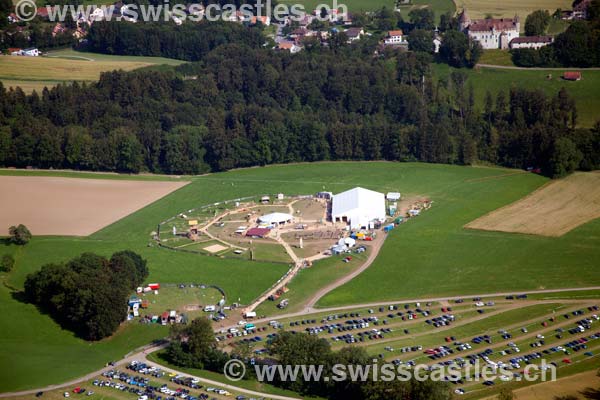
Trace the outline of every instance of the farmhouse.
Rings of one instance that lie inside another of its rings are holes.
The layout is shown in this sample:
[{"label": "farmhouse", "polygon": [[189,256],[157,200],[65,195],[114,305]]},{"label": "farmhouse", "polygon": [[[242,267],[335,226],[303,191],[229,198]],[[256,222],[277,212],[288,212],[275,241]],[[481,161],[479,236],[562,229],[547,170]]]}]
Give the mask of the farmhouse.
[{"label": "farmhouse", "polygon": [[548,45],[554,42],[554,38],[551,36],[526,36],[524,37],[518,37],[513,39],[509,44],[510,49],[530,48],[537,49]]},{"label": "farmhouse", "polygon": [[345,31],[346,34],[348,39],[348,43],[351,43],[355,41],[360,39],[365,33],[363,29],[364,28],[355,27],[351,28],[350,28]]},{"label": "farmhouse", "polygon": [[294,43],[295,42],[287,41],[278,42],[277,49],[283,51],[288,51],[293,54],[297,53],[302,50],[302,48]]},{"label": "farmhouse", "polygon": [[511,19],[502,18],[498,19],[491,18],[471,20],[468,15],[465,8],[459,17],[459,25],[461,30],[468,34],[469,37],[479,42],[484,49],[509,49],[509,44],[514,38],[518,38],[520,34],[520,19],[518,15]]},{"label": "farmhouse", "polygon": [[294,217],[292,215],[285,213],[276,212],[259,217],[259,222],[272,225],[280,225],[293,222]]},{"label": "farmhouse", "polygon": [[359,229],[362,227],[368,227],[370,222],[377,220],[384,220],[386,216],[385,211],[385,199],[384,194],[358,187],[341,193],[334,196],[332,202],[332,220],[335,222],[347,222],[352,229]]},{"label": "farmhouse", "polygon": [[398,45],[403,43],[403,31],[401,30],[392,30],[394,31],[389,31],[387,35],[384,39],[384,44],[387,45]]}]

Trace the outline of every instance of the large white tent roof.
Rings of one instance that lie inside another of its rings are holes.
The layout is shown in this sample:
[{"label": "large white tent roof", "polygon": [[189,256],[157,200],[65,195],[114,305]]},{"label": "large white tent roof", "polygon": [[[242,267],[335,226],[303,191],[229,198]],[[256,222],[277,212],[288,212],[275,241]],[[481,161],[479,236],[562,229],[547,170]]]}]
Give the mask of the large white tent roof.
[{"label": "large white tent roof", "polygon": [[260,217],[259,216],[259,221],[263,223],[269,223],[267,224],[278,223],[276,224],[282,223],[289,222],[287,221],[293,220],[293,216],[291,214],[276,212],[270,214],[264,215]]},{"label": "large white tent roof", "polygon": [[364,225],[369,222],[375,219],[385,219],[385,196],[381,193],[358,187],[338,194],[333,197],[332,212],[333,219],[340,217],[346,217],[350,221],[353,228],[360,225]]}]

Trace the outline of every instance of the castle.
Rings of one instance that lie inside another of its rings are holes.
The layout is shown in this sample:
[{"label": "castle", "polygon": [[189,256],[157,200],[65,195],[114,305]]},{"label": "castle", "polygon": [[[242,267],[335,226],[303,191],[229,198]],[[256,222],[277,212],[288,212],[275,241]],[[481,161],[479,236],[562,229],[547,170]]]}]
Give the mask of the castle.
[{"label": "castle", "polygon": [[468,15],[465,8],[459,16],[459,24],[460,28],[463,32],[467,33],[469,37],[479,42],[484,49],[509,49],[509,44],[514,38],[518,38],[520,33],[520,18],[516,15],[511,19],[502,18],[498,19],[489,18],[485,19],[477,19],[471,20]]}]

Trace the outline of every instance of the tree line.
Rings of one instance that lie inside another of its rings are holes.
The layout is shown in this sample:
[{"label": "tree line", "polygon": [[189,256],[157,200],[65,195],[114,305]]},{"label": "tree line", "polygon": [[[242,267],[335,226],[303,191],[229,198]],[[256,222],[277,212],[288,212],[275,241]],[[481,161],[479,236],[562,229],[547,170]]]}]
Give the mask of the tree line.
[{"label": "tree line", "polygon": [[205,318],[198,318],[186,326],[173,326],[171,333],[171,341],[165,355],[169,362],[184,368],[199,368],[221,373],[226,363],[231,359],[237,359],[248,364],[243,379],[257,379],[253,364],[265,366],[275,363],[285,366],[297,366],[306,365],[323,366],[322,376],[334,377],[333,365],[352,366],[355,370],[360,367],[366,372],[364,381],[353,381],[350,376],[345,380],[303,379],[301,375],[295,380],[283,380],[275,373],[275,380],[268,382],[275,386],[293,391],[304,396],[316,396],[329,399],[361,400],[365,399],[378,400],[401,399],[424,400],[441,400],[450,399],[452,395],[448,384],[429,380],[418,381],[413,379],[403,381],[398,379],[390,380],[376,379],[373,370],[373,360],[362,347],[346,347],[334,352],[327,340],[303,332],[297,333],[283,331],[274,339],[267,342],[268,356],[264,359],[254,359],[250,346],[243,344],[236,346],[231,354],[225,353],[218,348],[210,321]]},{"label": "tree line", "polygon": [[100,21],[93,24],[87,37],[86,48],[90,51],[116,55],[149,56],[164,57],[188,61],[196,61],[200,60],[213,49],[223,44],[234,43],[255,48],[262,46],[265,42],[265,37],[261,34],[261,27],[248,27],[235,23],[202,21],[198,23],[185,23],[178,26],[173,23],[133,23],[125,21]]},{"label": "tree line", "polygon": [[38,271],[28,275],[24,285],[24,292],[27,299],[49,315],[63,327],[72,331],[86,340],[99,340],[111,335],[126,318],[129,294],[137,288],[148,276],[146,261],[132,251],[122,251],[113,254],[110,259],[91,253],[86,253],[65,263],[45,265]]},{"label": "tree line", "polygon": [[102,74],[98,83],[62,85],[26,96],[21,89],[0,89],[0,165],[6,166],[163,173],[189,174],[276,163],[328,160],[384,160],[466,164],[482,162],[518,168],[542,168],[547,175],[558,176],[578,168],[597,169],[600,161],[600,123],[592,129],[576,128],[577,112],[574,101],[564,89],[550,97],[541,91],[512,87],[486,96],[483,105],[476,104],[474,90],[465,73],[459,70],[439,79],[433,79],[429,55],[420,52],[386,53],[377,58],[364,44],[348,47],[316,49],[293,55],[236,44],[226,44],[213,49],[200,61],[179,66],[130,72],[115,71]]},{"label": "tree line", "polygon": [[[577,21],[570,24],[566,31],[556,36],[554,43],[539,49],[515,49],[511,51],[513,61],[516,65],[526,67],[595,67],[600,66],[600,0],[592,0],[587,9],[587,20]],[[547,12],[537,11],[527,17],[526,30],[529,35],[542,35],[549,25],[550,17]],[[555,19],[561,16],[558,10]]]}]

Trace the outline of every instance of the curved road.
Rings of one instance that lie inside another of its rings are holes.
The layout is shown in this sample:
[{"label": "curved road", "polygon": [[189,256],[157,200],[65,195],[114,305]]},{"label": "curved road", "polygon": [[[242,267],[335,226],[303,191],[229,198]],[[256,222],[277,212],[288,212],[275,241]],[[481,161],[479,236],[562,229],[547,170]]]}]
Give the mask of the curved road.
[{"label": "curved road", "polygon": [[368,268],[375,261],[387,235],[386,235],[380,240],[376,240],[371,247],[368,258],[360,267],[348,274],[318,290],[306,303],[303,312],[314,312],[315,310],[314,306],[320,299],[330,292],[350,281]]},{"label": "curved road", "polygon": [[[577,288],[549,289],[528,291],[520,291],[502,292],[478,294],[470,294],[466,296],[449,296],[435,298],[405,299],[389,302],[367,303],[319,309],[317,310],[322,313],[341,311],[352,309],[390,305],[401,303],[434,302],[453,300],[469,297],[495,297],[511,295],[518,293],[536,294],[555,293],[574,291],[600,290],[600,286],[591,286],[593,287]],[[0,398],[28,395],[34,394],[40,391],[48,391],[72,386],[100,375],[104,372],[114,368],[113,366],[107,366],[76,379],[60,384],[46,386],[46,387],[15,392],[0,393]],[[160,345],[150,345],[132,354],[126,356],[115,364],[115,366],[126,364],[134,360],[142,360],[147,363],[161,368],[166,371],[183,374],[189,376],[194,376],[155,363],[147,359],[148,354],[164,348],[166,344]],[[224,388],[233,391],[250,395],[280,400],[297,400],[297,398],[258,392],[246,389],[204,378],[197,377],[200,382]],[[301,311],[277,316],[278,319],[290,318],[304,316],[313,311],[308,308]],[[265,322],[271,319],[269,318],[260,319],[253,321],[256,323]]]},{"label": "curved road", "polygon": [[128,364],[132,361],[136,360],[145,362],[146,364],[160,368],[164,371],[171,373],[181,374],[196,378],[203,383],[239,393],[247,395],[279,400],[299,400],[300,398],[264,393],[242,388],[232,385],[192,375],[161,365],[147,359],[148,354],[165,348],[166,344],[155,346],[148,346],[139,351],[129,355],[114,364],[116,366],[108,366],[79,378],[60,384],[46,386],[46,387],[15,392],[0,393],[0,398],[4,398],[18,396],[32,395],[41,391],[43,392],[70,387],[69,389],[76,385],[94,378],[105,372],[120,366]]}]

